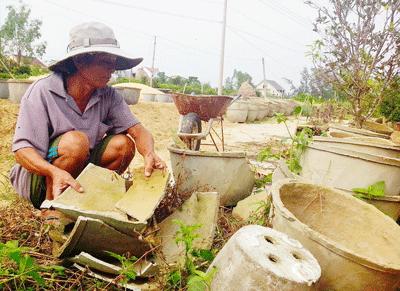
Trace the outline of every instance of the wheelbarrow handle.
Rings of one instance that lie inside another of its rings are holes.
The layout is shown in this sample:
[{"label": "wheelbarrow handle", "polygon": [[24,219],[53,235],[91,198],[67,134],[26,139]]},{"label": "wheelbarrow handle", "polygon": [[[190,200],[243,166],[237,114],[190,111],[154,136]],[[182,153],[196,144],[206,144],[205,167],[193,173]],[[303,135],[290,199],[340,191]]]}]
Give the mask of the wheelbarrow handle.
[{"label": "wheelbarrow handle", "polygon": [[238,95],[234,97],[231,101],[230,105],[239,99],[239,98],[243,95],[239,94]]}]

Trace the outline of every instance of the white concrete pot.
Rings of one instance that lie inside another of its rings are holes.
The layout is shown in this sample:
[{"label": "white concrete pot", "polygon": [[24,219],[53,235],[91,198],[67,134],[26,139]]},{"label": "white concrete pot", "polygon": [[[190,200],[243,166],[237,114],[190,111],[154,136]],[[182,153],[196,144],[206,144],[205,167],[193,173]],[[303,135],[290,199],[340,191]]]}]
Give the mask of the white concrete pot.
[{"label": "white concrete pot", "polygon": [[239,100],[231,104],[228,108],[226,112],[226,117],[230,122],[235,123],[242,123],[246,121],[248,113],[248,108],[249,106],[247,101],[243,101]]},{"label": "white concrete pot", "polygon": [[196,191],[209,192],[218,192],[220,196],[221,205],[227,206],[234,205],[239,201],[250,195],[253,189],[255,181],[254,174],[249,165],[246,156],[245,152],[214,152],[200,151],[182,150],[171,145],[167,147],[170,153],[173,174],[177,187],[177,191],[181,193],[188,193]]},{"label": "white concrete pot", "polygon": [[342,132],[349,133],[357,135],[367,136],[372,137],[376,137],[388,139],[390,138],[390,136],[386,134],[383,134],[379,133],[364,129],[359,129],[346,126],[332,125],[330,125],[329,131],[332,132]]},{"label": "white concrete pot", "polygon": [[260,121],[264,119],[267,115],[269,111],[269,109],[266,103],[260,100],[256,100],[252,101],[254,104],[258,105],[258,113],[256,119],[258,121]]},{"label": "white concrete pot", "polygon": [[210,273],[214,267],[218,268],[211,278],[211,290],[228,290],[233,291],[256,290],[317,290],[315,282],[321,277],[321,269],[317,261],[310,252],[303,247],[300,242],[292,239],[285,234],[270,228],[254,225],[249,225],[241,228],[232,236],[218,254],[206,273]]},{"label": "white concrete pot", "polygon": [[142,95],[143,101],[148,102],[155,102],[156,100],[156,94],[144,94]]},{"label": "white concrete pot", "polygon": [[259,106],[258,105],[251,102],[249,102],[249,108],[248,112],[247,119],[246,121],[251,122],[255,121],[258,115],[259,110]]},{"label": "white concrete pot", "polygon": [[[375,197],[367,199],[360,198],[365,202],[370,204],[374,206],[383,213],[387,215],[393,219],[393,220],[398,221],[400,217],[400,196],[386,196],[382,197]],[[302,177],[291,172],[288,167],[284,160],[281,160],[276,168],[273,173],[272,180],[273,183],[285,179],[289,178],[294,179],[302,179]],[[357,193],[348,190],[340,189],[342,190],[350,195],[356,195]]]},{"label": "white concrete pot", "polygon": [[127,104],[130,105],[134,105],[138,103],[139,101],[140,93],[141,89],[137,88],[128,87],[118,86],[119,87],[115,87],[123,97]]},{"label": "white concrete pot", "polygon": [[268,117],[273,117],[276,111],[277,107],[277,106],[274,102],[267,100],[264,101],[268,104],[269,111],[268,109],[267,116]]},{"label": "white concrete pot", "polygon": [[400,159],[400,146],[393,143],[386,139],[369,137],[364,137],[364,140],[359,140],[348,138],[340,138],[328,137],[317,136],[313,137],[313,144],[319,144],[329,146],[337,147],[350,150],[391,158]]},{"label": "white concrete pot", "polygon": [[369,185],[375,184],[380,181],[385,181],[385,196],[398,196],[400,193],[400,179],[397,178],[400,176],[400,159],[393,158],[347,149],[310,142],[301,157],[300,164],[302,168],[300,176],[305,179],[325,184],[340,189],[350,191],[354,188],[362,188],[367,189]]},{"label": "white concrete pot", "polygon": [[0,99],[8,99],[9,97],[9,85],[7,81],[8,80],[0,80]]},{"label": "white concrete pot", "polygon": [[9,96],[10,101],[14,104],[20,104],[22,98],[24,94],[27,89],[34,81],[35,80],[25,79],[11,79],[6,82],[8,82]]},{"label": "white concrete pot", "polygon": [[172,102],[172,97],[170,95],[166,94],[157,94],[156,97],[156,101],[159,102]]},{"label": "white concrete pot", "polygon": [[400,229],[396,222],[372,206],[341,191],[319,184],[299,180],[285,179],[272,184],[271,191],[273,204],[272,223],[274,229],[285,233],[290,237],[297,240],[314,255],[322,269],[322,273],[318,286],[319,290],[334,290],[338,291],[359,290],[396,290],[400,285]]}]

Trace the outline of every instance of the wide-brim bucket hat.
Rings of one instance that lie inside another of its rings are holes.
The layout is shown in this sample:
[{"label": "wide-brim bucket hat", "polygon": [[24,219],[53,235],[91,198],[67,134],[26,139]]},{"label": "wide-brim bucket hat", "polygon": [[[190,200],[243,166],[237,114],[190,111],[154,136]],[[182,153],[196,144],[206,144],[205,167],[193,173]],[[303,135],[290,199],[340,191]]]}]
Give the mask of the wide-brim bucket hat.
[{"label": "wide-brim bucket hat", "polygon": [[70,34],[70,42],[67,48],[67,54],[60,60],[49,66],[49,69],[53,71],[61,71],[68,72],[69,70],[67,63],[71,57],[83,54],[89,53],[102,52],[111,54],[116,56],[115,70],[124,70],[133,68],[142,62],[144,58],[137,58],[130,54],[120,49],[119,44],[116,39],[113,30],[104,24],[97,22],[90,22],[81,24],[71,29]]}]

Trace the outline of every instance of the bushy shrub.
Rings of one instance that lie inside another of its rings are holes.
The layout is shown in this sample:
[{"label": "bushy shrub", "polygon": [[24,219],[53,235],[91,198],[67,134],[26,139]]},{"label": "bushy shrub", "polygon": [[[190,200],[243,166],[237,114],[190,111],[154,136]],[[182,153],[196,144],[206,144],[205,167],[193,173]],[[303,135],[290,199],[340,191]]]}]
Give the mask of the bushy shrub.
[{"label": "bushy shrub", "polygon": [[400,122],[400,94],[393,94],[384,99],[381,103],[379,109],[379,113],[380,113],[389,121]]},{"label": "bushy shrub", "polygon": [[12,73],[16,75],[21,75],[25,74],[30,75],[31,70],[29,66],[18,66],[20,67],[16,67],[12,69]]}]

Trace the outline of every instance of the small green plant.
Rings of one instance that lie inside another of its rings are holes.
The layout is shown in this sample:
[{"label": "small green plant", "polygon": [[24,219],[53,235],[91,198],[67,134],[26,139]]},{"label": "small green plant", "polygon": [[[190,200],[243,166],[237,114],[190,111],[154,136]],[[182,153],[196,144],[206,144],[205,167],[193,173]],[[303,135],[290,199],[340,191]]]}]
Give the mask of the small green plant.
[{"label": "small green plant", "polygon": [[113,257],[119,260],[122,265],[120,273],[120,275],[125,276],[118,281],[122,284],[125,284],[129,282],[129,280],[135,280],[137,275],[135,271],[134,272],[132,268],[135,263],[135,262],[139,259],[133,256],[129,257],[127,257],[124,255],[119,255],[108,251],[104,251],[108,254],[112,257]]},{"label": "small green plant", "polygon": [[353,188],[352,190],[357,193],[360,193],[358,194],[353,195],[359,198],[370,199],[372,199],[374,197],[383,197],[385,196],[384,192],[385,188],[385,181],[381,181],[374,184],[368,186],[367,189],[361,188]]},{"label": "small green plant", "polygon": [[247,219],[247,222],[251,223],[255,223],[258,225],[264,226],[267,223],[271,207],[271,202],[269,199],[267,202],[263,201],[260,201],[253,204],[254,205],[259,205],[254,212],[253,212],[251,217]]},{"label": "small green plant", "polygon": [[[46,287],[46,281],[42,278],[41,273],[50,271],[51,270],[56,271],[56,275],[64,275],[65,271],[65,267],[59,266],[43,267],[34,263],[34,259],[25,253],[28,251],[32,251],[32,248],[22,247],[18,247],[18,241],[9,241],[5,243],[0,243],[0,274],[4,279],[0,279],[0,290],[6,284],[11,281],[13,281],[13,286],[18,290],[25,290],[24,282],[29,278],[32,278],[39,286]],[[16,265],[6,264],[7,260],[11,261]],[[56,276],[52,276],[53,280]]]},{"label": "small green plant", "polygon": [[265,186],[265,184],[273,182],[272,181],[272,173],[269,174],[264,177],[265,178],[260,179],[256,179],[255,181],[255,185],[257,189],[259,189]]},{"label": "small green plant", "polygon": [[[176,232],[176,237],[174,241],[177,244],[182,241],[185,246],[185,259],[184,268],[173,270],[168,276],[168,280],[173,286],[180,287],[186,286],[184,290],[193,291],[199,291],[210,290],[210,285],[211,279],[217,268],[214,268],[208,275],[197,267],[196,268],[197,259],[202,259],[208,262],[212,261],[215,258],[210,250],[206,250],[193,248],[194,239],[202,237],[198,234],[194,234],[195,230],[202,226],[202,224],[198,223],[194,225],[189,225],[185,226],[180,220],[174,220],[171,222],[176,223],[180,226],[180,230]],[[186,283],[184,281],[186,277]]]},{"label": "small green plant", "polygon": [[308,146],[308,142],[312,141],[313,132],[310,128],[304,127],[301,131],[294,134],[291,133],[287,124],[289,120],[287,117],[283,116],[283,113],[279,113],[274,116],[278,123],[284,123],[287,129],[289,136],[285,138],[280,141],[281,144],[288,140],[291,140],[291,145],[288,151],[288,157],[289,157],[287,162],[291,171],[297,174],[299,174],[301,170],[300,159],[304,149]]}]

